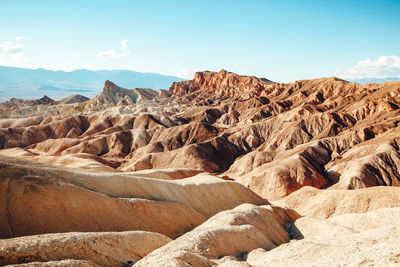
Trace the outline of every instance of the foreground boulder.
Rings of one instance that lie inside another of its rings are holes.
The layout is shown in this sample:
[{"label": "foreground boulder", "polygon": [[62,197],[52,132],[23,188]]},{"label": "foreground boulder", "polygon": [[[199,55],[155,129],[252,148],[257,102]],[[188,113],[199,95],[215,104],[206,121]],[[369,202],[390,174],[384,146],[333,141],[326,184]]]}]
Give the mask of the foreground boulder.
[{"label": "foreground boulder", "polygon": [[223,180],[214,176],[204,174],[179,180],[168,180],[139,177],[127,174],[95,173],[84,172],[72,169],[41,164],[19,159],[0,156],[0,237],[12,237],[36,234],[77,231],[81,232],[92,231],[121,231],[140,230],[161,233],[173,238],[186,232],[203,223],[206,219],[223,210],[231,209],[243,203],[250,203],[258,205],[266,204],[267,202],[247,188],[235,182]]},{"label": "foreground boulder", "polygon": [[257,206],[249,204],[244,204],[234,209],[221,212],[211,218],[200,226],[162,247],[154,251],[138,262],[135,266],[213,266],[219,258],[230,255],[238,257],[247,253],[256,248],[264,248],[268,250],[273,248],[281,244],[288,242],[290,238],[289,234],[285,229],[286,225],[300,217],[297,213],[291,210],[272,206]]},{"label": "foreground boulder", "polygon": [[[69,259],[90,261],[101,266],[122,266],[128,263],[137,261],[155,249],[167,244],[171,239],[161,234],[138,231],[124,232],[76,233],[64,233],[39,235],[0,240],[0,265],[33,262],[59,261]],[[63,262],[54,265],[59,265]]]},{"label": "foreground boulder", "polygon": [[2,191],[1,196],[1,237],[10,237],[36,234],[79,231],[117,231],[142,230],[162,233],[173,238],[182,232],[188,231],[205,221],[205,217],[183,204],[176,202],[161,201],[133,198],[115,198],[77,186],[52,179],[45,179],[41,177],[27,176],[19,179],[4,179],[1,184]]}]

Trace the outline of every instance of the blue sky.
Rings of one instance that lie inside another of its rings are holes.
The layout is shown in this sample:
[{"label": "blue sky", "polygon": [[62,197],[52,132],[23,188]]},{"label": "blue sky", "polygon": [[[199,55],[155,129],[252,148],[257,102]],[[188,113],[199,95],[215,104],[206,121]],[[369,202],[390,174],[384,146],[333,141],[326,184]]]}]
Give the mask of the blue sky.
[{"label": "blue sky", "polygon": [[130,0],[99,1],[92,0],[44,1],[1,0],[0,5],[0,65],[17,66],[33,68],[41,67],[54,70],[96,69],[126,69],[189,77],[197,70],[219,70],[223,68],[234,72],[259,76],[280,82],[285,82],[300,79],[333,76],[360,78],[367,77],[400,77],[400,1],[286,1],[228,0],[200,1],[138,1]]}]

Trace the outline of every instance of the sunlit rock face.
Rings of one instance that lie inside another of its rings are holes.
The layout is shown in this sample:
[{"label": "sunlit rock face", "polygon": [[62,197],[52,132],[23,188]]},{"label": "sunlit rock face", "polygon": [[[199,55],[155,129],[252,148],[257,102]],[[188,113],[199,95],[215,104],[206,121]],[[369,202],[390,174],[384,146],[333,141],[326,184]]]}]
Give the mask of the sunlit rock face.
[{"label": "sunlit rock face", "polygon": [[[75,95],[57,102],[46,98],[28,101],[15,99],[0,105],[0,237],[0,264],[51,264],[55,266],[81,265],[120,266],[137,262],[137,266],[253,266],[302,264],[309,265],[315,257],[324,265],[323,255],[338,255],[337,260],[326,259],[327,265],[354,264],[348,261],[356,254],[351,240],[357,240],[363,253],[357,264],[381,262],[388,265],[400,262],[395,246],[398,230],[395,224],[400,204],[400,156],[399,152],[400,82],[361,85],[332,77],[286,83],[276,83],[263,78],[239,75],[222,70],[218,72],[197,72],[193,80],[172,83],[170,90],[126,89],[106,80],[102,94],[90,99]],[[50,250],[64,246],[82,248],[78,250]],[[383,224],[375,223],[373,218],[380,218]],[[381,254],[372,253],[379,247]],[[100,252],[104,257],[96,257]]]}]

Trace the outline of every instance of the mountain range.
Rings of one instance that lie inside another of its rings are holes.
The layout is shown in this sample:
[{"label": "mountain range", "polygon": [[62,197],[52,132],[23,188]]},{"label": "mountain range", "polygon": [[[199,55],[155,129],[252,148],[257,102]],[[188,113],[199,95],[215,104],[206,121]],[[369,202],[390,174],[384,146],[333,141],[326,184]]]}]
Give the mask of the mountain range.
[{"label": "mountain range", "polygon": [[46,95],[54,99],[60,99],[73,94],[82,94],[89,97],[92,97],[100,93],[105,80],[111,80],[124,87],[134,88],[167,89],[174,82],[183,80],[181,78],[153,73],[144,73],[127,70],[100,70],[96,71],[83,69],[68,72],[47,70],[42,68],[34,69],[0,66],[0,101],[4,101],[14,97],[16,98],[31,99],[40,97]]},{"label": "mountain range", "polygon": [[[101,89],[105,80],[111,80],[122,87],[133,88],[168,89],[173,82],[178,82],[183,80],[182,78],[154,73],[145,73],[128,70],[92,70],[82,69],[71,71],[56,71],[48,70],[43,68],[33,69],[14,67],[0,66],[0,101],[3,102],[11,98],[32,99],[36,99],[46,95],[54,99],[59,100],[73,94],[81,94],[89,97],[93,97],[101,92]],[[400,77],[391,77],[387,78],[372,78],[348,79],[348,81],[362,84],[373,83],[382,83],[388,81],[399,81]]]},{"label": "mountain range", "polygon": [[357,83],[361,84],[374,83],[383,83],[389,81],[400,81],[400,77],[394,77],[380,78],[370,77],[372,78],[368,78],[352,79],[347,79],[348,81]]}]

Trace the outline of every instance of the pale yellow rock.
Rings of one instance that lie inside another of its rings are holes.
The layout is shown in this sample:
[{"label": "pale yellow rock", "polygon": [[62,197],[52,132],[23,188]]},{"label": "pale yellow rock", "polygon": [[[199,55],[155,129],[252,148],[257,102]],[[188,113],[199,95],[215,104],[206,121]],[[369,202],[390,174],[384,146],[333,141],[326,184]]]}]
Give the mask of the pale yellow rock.
[{"label": "pale yellow rock", "polygon": [[69,155],[49,155],[43,152],[33,149],[11,148],[7,149],[0,150],[0,155],[10,156],[25,159],[31,160],[42,163],[47,164],[66,166],[79,169],[103,172],[117,172],[117,170],[109,166],[106,161],[99,157],[90,154],[80,153],[73,154]]},{"label": "pale yellow rock", "polygon": [[220,212],[198,227],[164,246],[154,251],[138,262],[135,266],[211,266],[215,264],[214,260],[226,255],[238,256],[245,254],[254,249],[260,247],[271,249],[281,244],[288,242],[290,238],[288,233],[285,229],[286,225],[298,218],[298,214],[290,210],[278,207],[270,206],[257,206],[250,204],[243,204],[231,210]]},{"label": "pale yellow rock", "polygon": [[68,259],[92,261],[101,266],[121,266],[128,263],[137,261],[155,249],[167,244],[171,239],[161,234],[149,232],[135,231],[129,232],[110,232],[88,233],[81,233],[75,232],[71,233],[36,235],[0,240],[0,264],[7,264],[42,261],[42,262],[53,261],[59,261]]},{"label": "pale yellow rock", "polygon": [[353,190],[332,190],[328,189],[324,190],[319,190],[312,187],[304,187],[281,200],[273,202],[277,205],[287,206],[297,211],[299,214],[317,218],[323,219],[348,213],[362,213],[380,208],[391,207],[400,207],[400,187],[391,187],[379,186],[368,188]]},{"label": "pale yellow rock", "polygon": [[243,203],[250,203],[258,205],[268,204],[268,202],[250,190],[237,182],[224,180],[213,175],[205,174],[200,174],[192,177],[176,180],[169,180],[145,178],[127,174],[90,172],[35,163],[30,161],[18,159],[10,157],[0,156],[0,166],[4,166],[4,169],[0,170],[0,177],[20,177],[24,175],[49,177],[113,197],[119,197],[138,198],[156,200],[179,202],[193,209],[205,217],[210,217],[221,211],[231,209]]},{"label": "pale yellow rock", "polygon": [[395,207],[393,208],[383,208],[361,214],[354,213],[346,214],[329,218],[329,221],[338,225],[356,230],[357,231],[362,231],[370,229],[383,228],[393,226],[398,224],[400,216],[400,207]]},{"label": "pale yellow rock", "polygon": [[174,180],[186,178],[194,176],[202,172],[201,170],[187,169],[176,169],[170,168],[172,169],[154,169],[144,170],[132,172],[125,172],[125,174],[129,174],[134,176],[152,178],[167,180]]},{"label": "pale yellow rock", "polygon": [[[306,219],[302,218],[295,222],[299,230],[303,232],[305,238],[300,240],[293,240],[288,243],[279,246],[269,251],[259,248],[254,250],[247,255],[247,263],[254,267],[269,266],[398,266],[400,263],[400,226],[393,221],[400,219],[400,215],[399,208],[385,208],[372,211],[362,214],[349,214],[343,215],[326,220]],[[344,230],[351,225],[356,228]],[[316,229],[315,233],[311,230]]]},{"label": "pale yellow rock", "polygon": [[55,166],[48,170],[45,165],[34,165],[41,167],[29,176],[28,172],[33,170],[28,168],[33,165],[27,165],[25,169],[17,165],[6,165],[9,167],[0,169],[0,226],[0,234],[1,238],[36,234],[77,231],[118,231],[141,230],[162,233],[171,237],[175,237],[201,224],[206,218],[191,208],[179,202],[165,201],[158,201],[146,199],[121,197],[113,197],[91,190],[84,186],[75,185],[61,180],[57,174],[61,174]]},{"label": "pale yellow rock", "polygon": [[299,239],[316,237],[319,238],[330,238],[339,236],[343,236],[354,233],[359,232],[351,228],[340,225],[328,220],[323,220],[310,217],[301,217],[294,222],[288,230],[292,238]]},{"label": "pale yellow rock", "polygon": [[79,260],[62,260],[60,261],[39,262],[24,263],[20,264],[15,264],[7,265],[5,266],[12,267],[71,267],[100,267],[100,265],[96,264],[95,263],[91,261]]},{"label": "pale yellow rock", "polygon": [[217,267],[251,267],[248,263],[244,261],[240,261],[233,259],[226,259],[226,260],[219,262],[221,261],[217,261],[218,263]]}]

